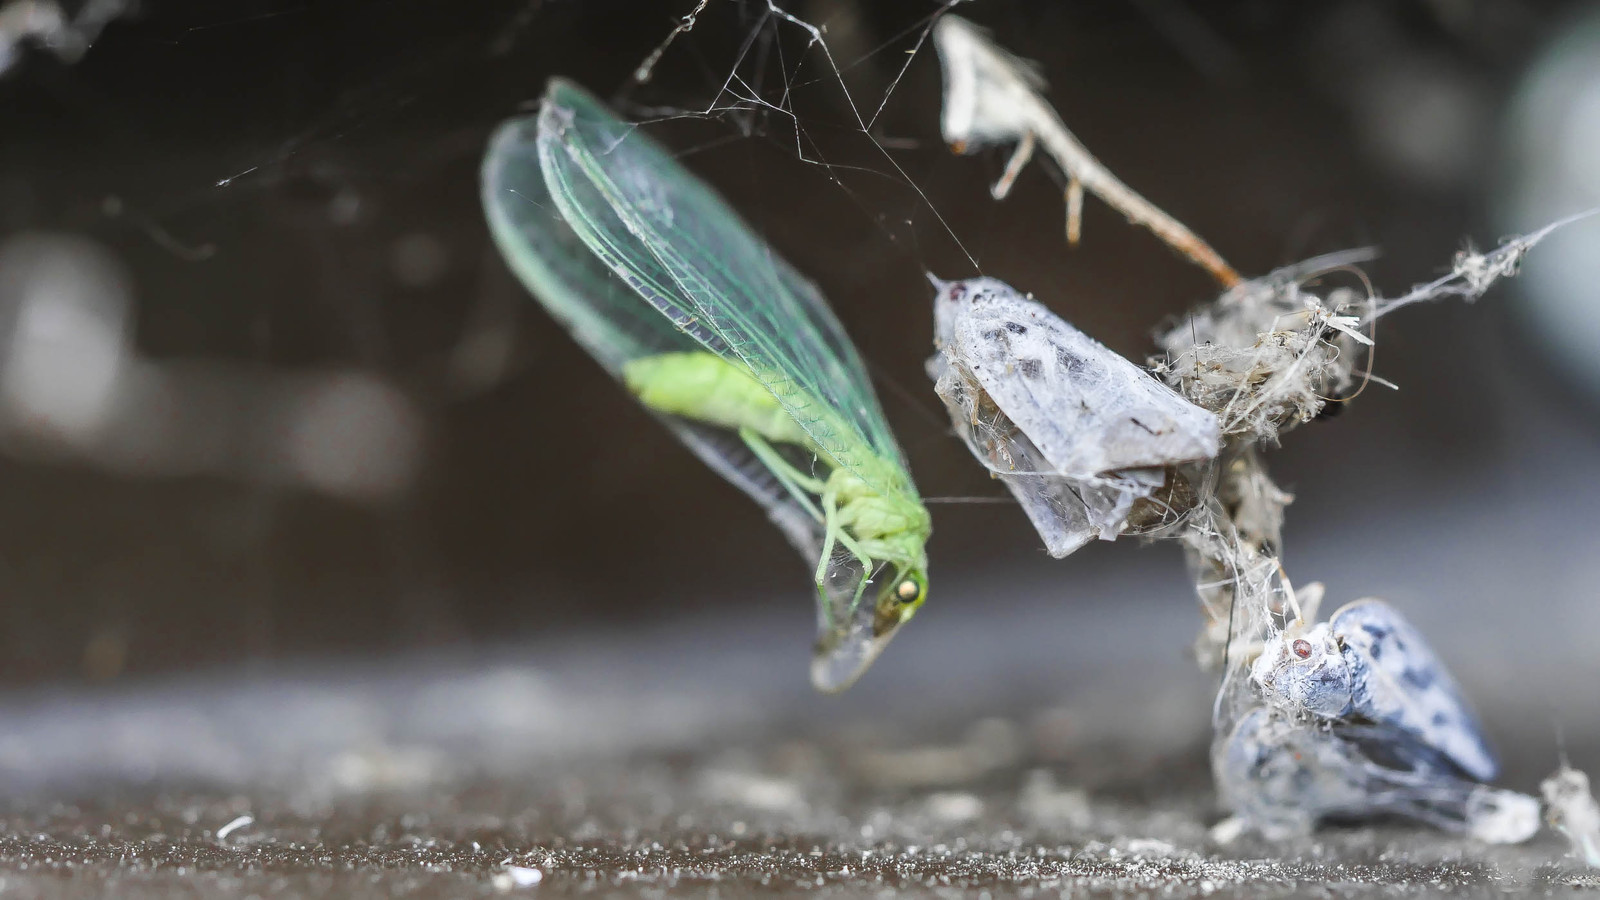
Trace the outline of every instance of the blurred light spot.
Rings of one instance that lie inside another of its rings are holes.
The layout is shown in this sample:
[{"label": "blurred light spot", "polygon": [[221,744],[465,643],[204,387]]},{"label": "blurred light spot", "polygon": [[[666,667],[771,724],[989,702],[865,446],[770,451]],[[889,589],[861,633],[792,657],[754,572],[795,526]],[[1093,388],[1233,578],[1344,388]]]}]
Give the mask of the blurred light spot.
[{"label": "blurred light spot", "polygon": [[510,329],[476,328],[466,332],[451,352],[449,372],[452,386],[464,393],[477,393],[495,386],[505,379],[510,368],[515,335]]},{"label": "blurred light spot", "polygon": [[538,885],[543,879],[543,871],[537,868],[516,866],[509,866],[504,869],[493,874],[491,878],[491,883],[495,890],[502,893],[521,888],[528,888]]},{"label": "blurred light spot", "polygon": [[1364,139],[1378,161],[1405,179],[1442,188],[1459,183],[1472,176],[1489,124],[1484,102],[1460,74],[1445,66],[1414,60],[1373,73],[1357,111]]},{"label": "blurred light spot", "polygon": [[[1560,32],[1558,38],[1539,56],[1516,93],[1507,122],[1505,138],[1510,169],[1497,216],[1502,232],[1525,232],[1572,213],[1600,205],[1600,15],[1592,14]],[[1540,245],[1526,267],[1517,289],[1525,300],[1517,308],[1550,349],[1554,358],[1593,391],[1600,392],[1600,221],[1588,220],[1557,232]]]},{"label": "blurred light spot", "polygon": [[983,815],[984,805],[980,797],[968,792],[936,792],[929,795],[925,802],[928,814],[934,818],[942,821],[956,824],[974,821]]},{"label": "blurred light spot", "polygon": [[517,321],[521,299],[506,292],[487,291],[480,296],[465,324],[461,335],[451,351],[448,374],[451,385],[460,394],[473,394],[492,388],[509,377],[517,343]]},{"label": "blurred light spot", "polygon": [[401,492],[411,484],[420,463],[422,440],[422,418],[408,397],[392,386],[368,374],[351,372],[326,376],[310,383],[291,400],[286,443],[283,450],[297,479],[317,489],[346,496],[375,499]]},{"label": "blurred light spot", "polygon": [[447,251],[441,242],[433,236],[423,233],[412,233],[403,236],[394,242],[391,248],[390,262],[394,276],[401,285],[410,288],[425,288],[437,282],[445,274],[449,263]]},{"label": "blurred light spot", "polygon": [[361,751],[346,751],[329,760],[326,780],[335,792],[353,794],[381,791],[418,791],[439,779],[448,771],[444,755],[422,748],[399,748],[377,747]]},{"label": "blurred light spot", "polygon": [[121,629],[113,626],[98,629],[84,647],[82,664],[85,676],[90,680],[101,681],[112,680],[121,674],[126,664],[128,653],[128,638]]},{"label": "blurred light spot", "polygon": [[791,779],[731,769],[712,769],[702,775],[703,791],[719,802],[736,804],[759,810],[777,812],[802,810],[806,808],[806,800],[800,785]]},{"label": "blurred light spot", "polygon": [[1346,108],[1367,156],[1393,178],[1415,186],[1436,189],[1455,189],[1471,183],[1481,170],[1494,125],[1492,100],[1467,67],[1420,44],[1401,23],[1401,9],[1393,4],[1354,2],[1335,5],[1315,32],[1309,60],[1314,74],[1324,90]]},{"label": "blurred light spot", "polygon": [[303,488],[360,501],[379,500],[407,489],[421,463],[425,423],[419,410],[401,391],[377,376],[356,371],[286,372],[258,365],[219,360],[157,361],[128,359],[116,397],[115,412],[83,460],[113,471],[147,477],[214,475]]},{"label": "blurred light spot", "polygon": [[0,400],[9,430],[79,448],[92,442],[113,411],[113,402],[127,354],[128,288],[119,264],[109,252],[86,239],[68,236],[24,235],[0,245],[0,315],[9,327],[0,362]]},{"label": "blurred light spot", "polygon": [[1067,827],[1083,830],[1092,826],[1093,816],[1087,793],[1081,788],[1060,788],[1050,770],[1041,768],[1030,772],[1020,792],[1018,806],[1023,815],[1037,824],[1053,828]]},{"label": "blurred light spot", "polygon": [[342,225],[350,225],[357,221],[360,215],[362,202],[358,193],[348,188],[343,188],[336,192],[330,201],[328,207],[328,217],[333,224]]}]

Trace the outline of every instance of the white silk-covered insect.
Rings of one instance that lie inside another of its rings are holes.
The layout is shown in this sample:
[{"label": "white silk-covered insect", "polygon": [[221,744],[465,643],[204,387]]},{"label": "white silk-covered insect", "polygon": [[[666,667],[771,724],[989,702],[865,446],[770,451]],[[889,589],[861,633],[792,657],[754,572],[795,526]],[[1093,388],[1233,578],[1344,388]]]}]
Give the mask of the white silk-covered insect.
[{"label": "white silk-covered insect", "polygon": [[1315,585],[1301,591],[1301,617],[1268,639],[1248,673],[1250,699],[1215,749],[1214,768],[1222,797],[1241,822],[1274,839],[1308,833],[1321,821],[1396,814],[1493,843],[1518,843],[1532,836],[1540,825],[1537,799],[1480,783],[1494,778],[1498,767],[1479,725],[1450,674],[1417,630],[1389,605],[1377,599],[1356,600],[1335,612],[1327,622],[1311,625],[1322,591]]},{"label": "white silk-covered insect", "polygon": [[[1331,615],[1328,621],[1308,627],[1299,621],[1271,638],[1251,668],[1251,678],[1268,704],[1287,713],[1325,720],[1359,721],[1394,730],[1438,752],[1471,778],[1486,781],[1496,776],[1498,765],[1483,736],[1481,727],[1451,675],[1420,634],[1399,612],[1383,601],[1369,598],[1350,602]],[[1306,619],[1314,618],[1314,606],[1307,606]]]},{"label": "white silk-covered insect", "polygon": [[1188,402],[1144,370],[1080,332],[1044,307],[993,277],[935,283],[935,354],[927,367],[959,433],[973,454],[1013,492],[1054,557],[1063,557],[1096,536],[1111,541],[1143,513],[1156,524],[1181,516],[1179,495],[1195,496],[1172,466],[1211,459],[1219,451],[1220,431],[1216,416]]}]

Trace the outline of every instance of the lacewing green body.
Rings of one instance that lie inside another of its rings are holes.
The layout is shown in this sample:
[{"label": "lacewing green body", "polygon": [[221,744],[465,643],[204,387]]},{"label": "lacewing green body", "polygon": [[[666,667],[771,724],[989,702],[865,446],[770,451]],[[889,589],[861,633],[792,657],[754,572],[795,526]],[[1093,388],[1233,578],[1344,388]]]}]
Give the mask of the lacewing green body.
[{"label": "lacewing green body", "polygon": [[925,545],[931,522],[880,408],[859,355],[819,292],[748,228],[720,197],[639,130],[572,83],[553,79],[537,114],[506,121],[493,136],[482,169],[482,198],[493,239],[513,272],[575,339],[713,469],[757,500],[796,548],[815,564],[819,631],[811,672],[820,690],[841,690],[859,676],[927,597]]}]

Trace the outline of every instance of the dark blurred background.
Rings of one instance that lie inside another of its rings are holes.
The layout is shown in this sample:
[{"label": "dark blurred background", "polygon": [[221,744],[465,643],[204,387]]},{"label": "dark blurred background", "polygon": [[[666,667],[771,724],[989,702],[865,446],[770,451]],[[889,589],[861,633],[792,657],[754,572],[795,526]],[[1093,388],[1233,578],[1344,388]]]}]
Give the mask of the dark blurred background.
[{"label": "dark blurred background", "polygon": [[[0,535],[0,678],[12,684],[88,680],[335,657],[386,660],[419,650],[470,654],[531,639],[735,616],[759,604],[793,654],[774,663],[802,684],[812,616],[805,568],[755,507],[673,443],[525,297],[486,239],[475,176],[488,131],[532,102],[553,73],[576,78],[668,142],[826,293],[869,360],[925,496],[998,495],[953,437],[920,366],[932,347],[926,270],[948,277],[984,272],[1031,291],[1088,333],[1141,360],[1157,323],[1213,296],[1207,278],[1091,199],[1081,247],[1066,248],[1060,186],[1036,163],[1002,204],[987,196],[1005,155],[953,156],[939,139],[940,72],[923,34],[938,6],[924,1],[789,0],[794,15],[822,25],[843,80],[801,29],[776,24],[759,0],[713,0],[642,86],[629,77],[691,3],[508,0],[467,4],[389,0],[78,3],[0,2]],[[1483,244],[1600,202],[1600,5],[1496,0],[1019,3],[985,0],[958,8],[1043,69],[1067,125],[1124,180],[1195,229],[1247,274],[1334,249],[1378,246],[1373,282],[1391,296],[1439,274],[1469,237]],[[1597,421],[1600,227],[1563,232],[1529,256],[1525,276],[1475,305],[1416,307],[1382,323],[1375,371],[1402,389],[1371,388],[1340,417],[1292,433],[1270,466],[1296,497],[1286,538],[1291,573],[1329,581],[1334,602],[1383,593],[1463,647],[1445,655],[1493,663],[1471,682],[1509,682],[1526,646],[1558,658],[1595,632]],[[1100,544],[1053,562],[1014,506],[937,505],[932,601],[890,655],[914,655],[935,620],[980,620],[1040,595],[1070,629],[1075,609],[1152,609],[1184,630],[1199,623],[1174,548]],[[1145,652],[1177,659],[1181,640]]]}]

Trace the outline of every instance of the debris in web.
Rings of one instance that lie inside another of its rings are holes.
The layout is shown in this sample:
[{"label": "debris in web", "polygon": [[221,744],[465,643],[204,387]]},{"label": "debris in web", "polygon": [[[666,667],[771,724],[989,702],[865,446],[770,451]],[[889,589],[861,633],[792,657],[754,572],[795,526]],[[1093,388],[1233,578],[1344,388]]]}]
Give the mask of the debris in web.
[{"label": "debris in web", "polygon": [[1281,534],[1286,508],[1293,500],[1292,495],[1281,489],[1268,475],[1259,453],[1255,446],[1239,449],[1215,479],[1215,496],[1234,528],[1264,554],[1274,555],[1281,545]]},{"label": "debris in web", "polygon": [[1559,770],[1541,783],[1540,788],[1546,806],[1545,819],[1552,829],[1563,835],[1570,844],[1571,854],[1582,860],[1587,866],[1600,868],[1600,808],[1591,792],[1588,775],[1563,763]]},{"label": "debris in web", "polygon": [[1357,369],[1367,360],[1373,340],[1357,328],[1368,301],[1350,289],[1337,288],[1321,296],[1304,288],[1308,274],[1296,267],[1240,283],[1211,303],[1194,311],[1155,338],[1164,355],[1151,359],[1151,369],[1188,400],[1219,415],[1225,437],[1247,443],[1276,444],[1282,430],[1313,420],[1330,401],[1342,401],[1355,385]]},{"label": "debris in web", "polygon": [[[1257,646],[1264,639],[1266,619],[1294,605],[1294,594],[1276,554],[1276,530],[1269,534],[1254,532],[1251,522],[1270,524],[1270,515],[1241,521],[1223,498],[1249,490],[1241,482],[1266,477],[1253,453],[1238,457],[1212,474],[1213,491],[1200,508],[1190,516],[1175,536],[1184,549],[1186,562],[1202,612],[1203,624],[1194,646],[1196,660],[1205,671],[1222,670],[1225,679],[1237,673],[1229,658],[1229,649],[1240,645]],[[1287,503],[1287,496],[1273,486],[1264,498],[1280,497]],[[1241,485],[1226,484],[1237,479]]]},{"label": "debris in web", "polygon": [[944,139],[959,154],[993,145],[1014,144],[1013,154],[991,194],[998,200],[1008,195],[1018,176],[1039,144],[1066,177],[1067,241],[1075,246],[1080,238],[1084,191],[1092,193],[1136,224],[1143,226],[1212,275],[1224,288],[1237,284],[1241,277],[1212,247],[1179,222],[1121,182],[1068,130],[1057,113],[1040,95],[1046,85],[1036,66],[998,46],[977,26],[957,16],[945,14],[934,24],[933,37],[944,75],[944,95],[941,126]]},{"label": "debris in web", "polygon": [[[1555,230],[1600,212],[1591,210],[1557,221],[1528,235],[1510,238],[1490,253],[1457,253],[1450,273],[1392,300],[1375,295],[1355,264],[1371,257],[1367,251],[1350,251],[1303,262],[1239,284],[1181,318],[1155,336],[1162,355],[1151,359],[1150,368],[1187,399],[1218,414],[1226,441],[1276,445],[1282,432],[1313,420],[1331,403],[1345,403],[1369,381],[1388,384],[1370,372],[1373,346],[1372,325],[1377,318],[1418,302],[1453,297],[1475,300],[1501,278],[1514,275],[1524,254]],[[1365,293],[1342,287],[1314,291],[1310,285],[1342,270],[1362,279]]]},{"label": "debris in web", "polygon": [[1064,557],[1094,537],[1109,541],[1124,533],[1150,534],[1176,527],[1199,498],[1195,478],[1218,452],[1219,432],[1216,416],[1186,401],[1142,369],[1072,327],[1043,306],[994,278],[949,282],[935,280],[935,353],[927,368],[958,432],[976,458],[1011,489],[1053,556]]},{"label": "debris in web", "polygon": [[1439,299],[1460,298],[1470,302],[1476,300],[1501,278],[1514,276],[1527,252],[1555,231],[1600,213],[1600,208],[1594,208],[1557,220],[1532,233],[1503,240],[1497,249],[1484,253],[1464,249],[1455,256],[1450,274],[1416,287],[1401,297],[1390,300],[1379,299],[1365,316],[1367,321],[1417,303]]},{"label": "debris in web", "polygon": [[649,81],[656,65],[679,36],[693,30],[697,23],[698,17],[708,5],[711,0],[698,0],[693,9],[682,17],[679,22],[652,52],[636,67],[633,78],[636,83],[644,83]]}]

